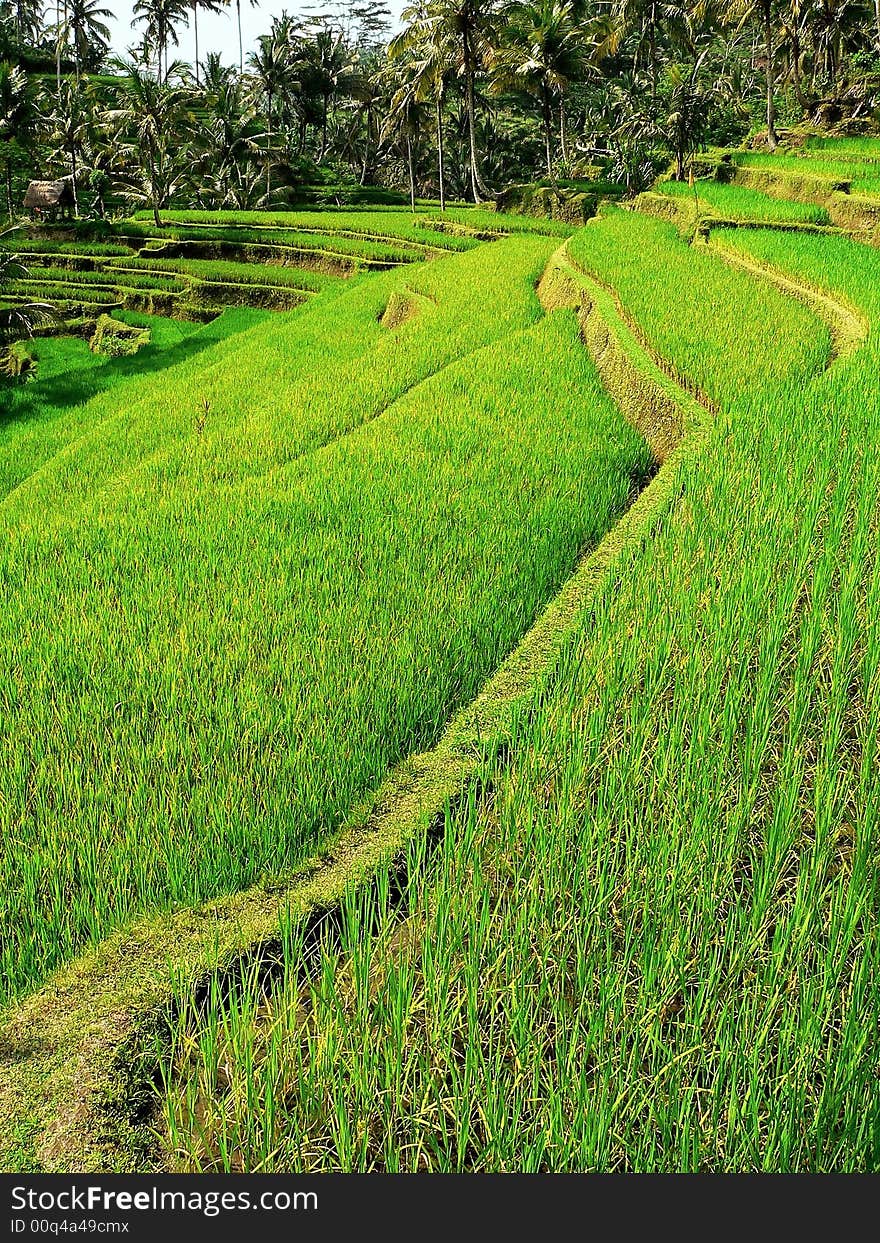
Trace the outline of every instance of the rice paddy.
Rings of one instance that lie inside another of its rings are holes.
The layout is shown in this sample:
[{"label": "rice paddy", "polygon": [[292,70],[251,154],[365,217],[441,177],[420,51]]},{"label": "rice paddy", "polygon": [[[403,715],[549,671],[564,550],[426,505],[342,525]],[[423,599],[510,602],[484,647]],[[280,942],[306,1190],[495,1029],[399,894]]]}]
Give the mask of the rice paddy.
[{"label": "rice paddy", "polygon": [[698,203],[701,211],[709,211],[729,220],[770,223],[785,223],[794,222],[826,225],[831,222],[827,208],[814,204],[780,200],[748,187],[708,180],[700,180],[692,187],[683,182],[665,181],[658,186],[659,192],[685,204]]},{"label": "rice paddy", "polygon": [[[686,492],[590,613],[500,767],[490,762],[465,807],[447,817],[441,847],[430,859],[416,846],[404,903],[388,902],[389,882],[347,903],[338,941],[328,939],[304,986],[297,929],[289,930],[286,972],[268,991],[254,977],[179,1019],[162,1098],[170,1160],[184,1169],[518,1170],[856,1170],[876,1166],[877,952],[878,695],[877,436],[880,414],[873,346],[825,368],[813,345],[824,338],[806,310],[762,290],[759,323],[753,277],[725,268],[712,253],[689,251],[663,223],[616,215],[574,236],[572,256],[615,289],[653,348],[719,405],[714,431],[687,476]],[[833,239],[833,279],[824,277],[822,238],[736,230],[724,239],[876,313],[876,277],[857,243]],[[693,281],[652,282],[651,264],[674,274],[696,261]],[[711,322],[711,364],[693,337]],[[707,319],[693,319],[695,298],[705,299]],[[743,386],[744,355],[754,381]]]},{"label": "rice paddy", "polygon": [[[0,626],[0,859],[9,882],[0,898],[0,1154],[4,1168],[291,1172],[858,1171],[878,1168],[880,708],[880,356],[880,250],[832,228],[825,205],[771,197],[744,184],[657,185],[672,204],[711,218],[709,244],[682,236],[675,220],[609,206],[581,229],[476,209],[264,213],[166,212],[162,232],[141,215],[100,238],[33,236],[25,294],[69,281],[82,320],[111,295],[152,340],[133,358],[95,358],[82,336],[36,339],[36,379],[0,390],[0,523],[4,529]],[[738,164],[861,182],[869,181],[873,140],[809,141],[800,154],[735,153]],[[386,818],[407,827],[365,875],[356,852]],[[476,709],[500,679],[517,684],[508,712]],[[163,957],[175,928],[193,936],[192,964]],[[93,1070],[91,1096],[71,1102],[70,1065]],[[92,1006],[97,1017],[79,1045],[62,1018]],[[434,766],[446,775],[423,805],[418,781]],[[83,991],[130,968],[115,993]],[[320,896],[292,902],[300,881]]]},{"label": "rice paddy", "polygon": [[[224,893],[294,867],[321,845],[394,761],[433,742],[453,709],[472,697],[588,547],[599,539],[651,465],[646,448],[592,381],[571,317],[542,319],[532,288],[547,259],[548,243],[526,238],[501,242],[503,259],[482,248],[406,275],[377,277],[329,301],[221,338],[183,362],[127,384],[124,406],[110,388],[76,411],[74,435],[49,458],[39,437],[30,463],[14,436],[7,451],[18,478],[2,505],[5,543],[3,746],[9,761],[2,797],[11,829],[4,839],[4,870],[18,879],[3,898],[3,980],[9,992],[38,983],[55,965],[134,914]],[[378,321],[388,299],[408,293],[419,301],[416,315],[392,331]],[[553,420],[528,394],[553,394]]]},{"label": "rice paddy", "polygon": [[833,159],[825,158],[826,152],[836,153],[836,148],[820,148],[816,154],[809,148],[802,154],[768,154],[753,152],[735,154],[735,161],[738,166],[772,170],[780,172],[804,173],[826,180],[831,184],[838,183],[852,189],[853,193],[868,195],[880,195],[880,159],[876,140],[858,154],[850,147],[839,154],[840,158]]}]

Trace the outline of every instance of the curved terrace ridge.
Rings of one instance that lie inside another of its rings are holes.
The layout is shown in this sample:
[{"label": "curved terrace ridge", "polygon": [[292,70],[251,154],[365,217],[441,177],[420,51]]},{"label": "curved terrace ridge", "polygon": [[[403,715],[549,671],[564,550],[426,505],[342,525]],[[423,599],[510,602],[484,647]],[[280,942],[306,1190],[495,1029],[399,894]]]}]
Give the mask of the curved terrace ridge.
[{"label": "curved terrace ridge", "polygon": [[[283,885],[259,886],[158,919],[140,920],[116,933],[81,958],[59,970],[43,988],[11,1009],[0,1031],[0,1108],[11,1143],[2,1157],[7,1169],[29,1164],[56,1171],[154,1169],[160,1164],[147,1116],[156,1056],[175,986],[195,991],[245,957],[270,961],[279,951],[281,921],[322,919],[351,887],[367,881],[377,866],[395,859],[415,836],[426,833],[475,776],[487,752],[503,750],[512,716],[528,707],[543,677],[550,672],[563,642],[588,613],[592,603],[678,497],[682,466],[698,449],[712,422],[711,404],[694,396],[651,356],[628,322],[616,297],[574,266],[564,244],[552,257],[538,288],[545,309],[575,308],[584,340],[604,383],[628,419],[642,432],[662,465],[656,476],[597,547],[583,559],[570,579],[474,701],[454,717],[436,748],[405,760],[390,773],[370,803],[353,816],[332,846]],[[851,327],[849,310],[823,294],[825,312]],[[774,279],[757,264],[753,275]],[[804,300],[814,300],[813,292],[800,287]]]}]

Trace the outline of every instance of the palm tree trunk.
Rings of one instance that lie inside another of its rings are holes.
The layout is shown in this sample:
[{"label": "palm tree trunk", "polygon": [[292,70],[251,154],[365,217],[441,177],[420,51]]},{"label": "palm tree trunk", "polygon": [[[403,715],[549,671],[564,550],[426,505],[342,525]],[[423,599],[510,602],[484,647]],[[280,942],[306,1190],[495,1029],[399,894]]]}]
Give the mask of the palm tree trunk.
[{"label": "palm tree trunk", "polygon": [[266,198],[269,198],[271,187],[271,153],[272,131],[272,94],[268,92],[267,99],[267,148],[266,171]]},{"label": "palm tree trunk", "polygon": [[196,87],[198,88],[200,84],[199,79],[199,56],[198,23],[197,15],[198,7],[198,0],[192,0],[193,19],[194,27],[194,49],[195,63],[194,61]]},{"label": "palm tree trunk", "polygon": [[318,161],[319,163],[324,157],[326,152],[327,142],[328,112],[328,95],[325,93],[322,97],[322,134],[320,151]]},{"label": "palm tree trunk", "polygon": [[77,162],[75,141],[71,141],[70,151],[71,157],[71,163],[72,181],[71,181],[74,204],[74,215],[78,216],[77,179]]},{"label": "palm tree trunk", "polygon": [[13,215],[12,173],[11,164],[11,158],[7,157],[5,164],[5,178],[7,206],[7,216],[11,222]]},{"label": "palm tree trunk", "polygon": [[372,107],[368,103],[365,110],[365,140],[364,153],[359,184],[365,186],[370,150],[370,144],[372,124]]},{"label": "palm tree trunk", "polygon": [[564,99],[560,98],[559,115],[560,138],[562,159],[567,164],[568,158],[565,111]]},{"label": "palm tree trunk", "polygon": [[548,179],[553,180],[552,163],[552,146],[551,113],[550,104],[545,92],[542,110],[543,127],[544,131],[545,153],[546,171]]},{"label": "palm tree trunk", "polygon": [[410,135],[407,133],[407,155],[409,175],[411,207],[413,212],[415,212],[415,203],[416,195],[415,178],[413,162],[412,140]]},{"label": "palm tree trunk", "polygon": [[471,57],[468,35],[465,31],[463,38],[463,56],[465,69],[466,87],[466,104],[470,157],[470,175],[473,195],[475,203],[483,202],[482,194],[489,196],[480,174],[478,162],[475,130],[474,67]]},{"label": "palm tree trunk", "polygon": [[157,228],[161,228],[162,224],[159,212],[159,206],[156,191],[156,157],[154,144],[151,139],[148,144],[151,197],[152,206],[155,224]]},{"label": "palm tree trunk", "polygon": [[445,212],[444,161],[442,116],[442,87],[437,90],[436,107],[437,147],[439,191],[441,212]]},{"label": "palm tree trunk", "polygon": [[243,41],[241,17],[241,0],[236,0],[236,8],[238,35],[240,55],[240,73],[243,73]]},{"label": "palm tree trunk", "polygon": [[56,45],[56,88],[57,98],[60,104],[61,88],[61,7],[60,0],[57,0],[56,5],[57,32]]},{"label": "palm tree trunk", "polygon": [[877,48],[879,54],[880,52],[880,0],[874,0],[875,15],[877,36]]},{"label": "palm tree trunk", "polygon": [[766,111],[768,148],[772,151],[778,147],[778,139],[775,123],[775,112],[773,52],[773,38],[771,0],[763,0],[764,31],[766,64]]},{"label": "palm tree trunk", "polygon": [[803,85],[801,75],[801,52],[800,37],[797,29],[793,29],[791,37],[791,77],[793,90],[799,106],[805,114],[809,111],[809,105],[803,90]]}]

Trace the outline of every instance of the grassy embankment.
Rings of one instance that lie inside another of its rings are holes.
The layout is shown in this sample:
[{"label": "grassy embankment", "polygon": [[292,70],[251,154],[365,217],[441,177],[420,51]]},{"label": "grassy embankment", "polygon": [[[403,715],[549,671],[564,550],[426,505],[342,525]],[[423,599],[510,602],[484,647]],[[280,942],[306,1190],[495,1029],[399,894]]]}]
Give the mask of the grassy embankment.
[{"label": "grassy embankment", "polygon": [[[521,718],[504,767],[489,766],[467,807],[448,817],[439,849],[430,858],[415,844],[403,904],[386,901],[389,883],[348,906],[339,944],[330,940],[305,974],[298,930],[291,931],[283,977],[268,992],[248,978],[195,1013],[184,1003],[164,1101],[176,1162],[187,1168],[273,1169],[849,1170],[877,1167],[878,947],[877,823],[880,818],[880,573],[877,560],[880,409],[876,334],[825,369],[832,340],[806,308],[703,250],[687,249],[661,221],[615,215],[578,233],[570,249],[578,264],[614,288],[651,348],[718,405],[715,427],[686,469],[677,501],[598,599],[564,654],[535,711]],[[879,322],[880,261],[874,252],[845,240],[736,230],[721,241],[842,297]]]},{"label": "grassy embankment", "polygon": [[657,184],[657,192],[673,199],[681,205],[694,207],[695,213],[707,213],[735,221],[779,224],[786,223],[806,223],[825,226],[831,222],[827,209],[818,205],[777,199],[748,187],[708,180],[699,180],[694,187],[681,182],[668,181]]},{"label": "grassy embankment", "polygon": [[[6,996],[39,983],[54,966],[138,913],[196,901],[284,873],[321,845],[394,762],[435,740],[451,712],[474,694],[571,570],[583,548],[597,541],[650,468],[649,451],[598,390],[570,317],[543,319],[532,289],[552,247],[542,239],[520,238],[363,282],[209,346],[171,369],[127,383],[119,401],[111,387],[79,408],[58,433],[49,456],[26,422],[6,446],[17,483],[0,507],[4,544],[2,744],[3,869],[14,881],[0,902]],[[414,303],[415,314],[390,331],[378,319],[393,298]]]}]

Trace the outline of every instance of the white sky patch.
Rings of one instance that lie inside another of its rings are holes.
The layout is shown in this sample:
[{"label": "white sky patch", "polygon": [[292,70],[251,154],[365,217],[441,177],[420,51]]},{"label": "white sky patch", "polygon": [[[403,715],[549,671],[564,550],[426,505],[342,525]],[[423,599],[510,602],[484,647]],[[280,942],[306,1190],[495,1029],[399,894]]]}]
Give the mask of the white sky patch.
[{"label": "white sky patch", "polygon": [[[239,53],[235,5],[234,1],[218,15],[199,11],[198,24],[200,61],[209,52],[218,52],[225,63],[238,64]],[[273,17],[278,16],[285,10],[293,15],[303,14],[306,6],[293,0],[261,0],[259,7],[252,7],[250,0],[241,0],[242,27],[245,56],[254,49],[258,36],[268,32]],[[114,12],[114,19],[108,22],[113,35],[112,52],[123,56],[128,48],[140,42],[142,26],[134,24],[132,13],[134,0],[105,0],[106,6]],[[194,58],[194,45],[192,21],[188,27],[178,30],[179,48],[170,48],[170,55],[191,63]],[[406,0],[385,0],[396,20],[405,4]],[[48,7],[50,14],[55,5],[51,2]]]}]

